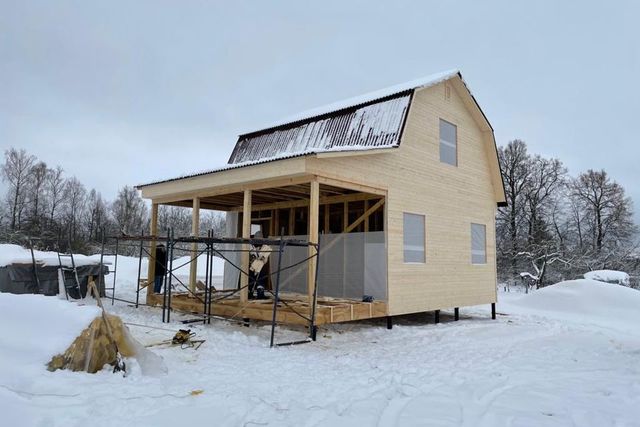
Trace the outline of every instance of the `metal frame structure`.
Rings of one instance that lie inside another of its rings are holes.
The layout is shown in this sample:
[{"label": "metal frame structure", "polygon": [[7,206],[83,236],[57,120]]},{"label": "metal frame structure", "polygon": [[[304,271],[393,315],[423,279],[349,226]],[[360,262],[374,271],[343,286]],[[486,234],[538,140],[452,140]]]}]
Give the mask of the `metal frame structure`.
[{"label": "metal frame structure", "polygon": [[[212,313],[212,305],[219,301],[235,296],[243,289],[254,284],[250,282],[233,290],[216,290],[212,282],[213,274],[213,257],[217,256],[223,259],[242,274],[250,278],[250,273],[224,255],[230,252],[250,252],[254,249],[227,249],[217,247],[224,244],[258,246],[268,246],[273,249],[264,252],[279,254],[276,270],[268,274],[275,277],[274,290],[266,290],[273,297],[273,314],[271,324],[270,347],[305,343],[316,340],[317,329],[315,322],[318,287],[318,269],[316,269],[313,287],[313,299],[309,317],[290,308],[296,314],[308,322],[309,336],[308,340],[282,343],[275,343],[275,330],[278,307],[279,303],[288,304],[280,298],[280,279],[282,271],[292,268],[314,259],[319,266],[320,244],[300,240],[286,239],[282,236],[277,239],[253,238],[227,238],[214,236],[212,231],[208,232],[206,237],[192,236],[175,237],[172,229],[168,229],[165,237],[140,234],[136,236],[104,236],[101,249],[101,269],[103,265],[106,247],[111,240],[116,248],[123,248],[135,244],[139,256],[137,285],[135,302],[127,301],[133,303],[137,309],[140,304],[142,257],[146,255],[150,262],[155,262],[155,256],[144,243],[164,243],[167,251],[167,261],[162,298],[162,323],[169,323],[171,319],[171,303],[174,285],[180,286],[203,304],[202,319],[203,324],[210,324]],[[192,263],[203,255],[206,259],[204,293],[203,298],[179,279],[175,273],[180,268]],[[306,247],[314,247],[315,253],[303,260],[287,266],[282,266],[282,255],[287,246]],[[193,253],[193,249],[184,249],[177,246],[180,244],[205,245],[203,250],[199,249],[189,261],[178,266],[174,266],[174,259],[177,252]],[[115,280],[110,297],[115,302]],[[153,286],[153,278],[147,278],[147,288]]]}]

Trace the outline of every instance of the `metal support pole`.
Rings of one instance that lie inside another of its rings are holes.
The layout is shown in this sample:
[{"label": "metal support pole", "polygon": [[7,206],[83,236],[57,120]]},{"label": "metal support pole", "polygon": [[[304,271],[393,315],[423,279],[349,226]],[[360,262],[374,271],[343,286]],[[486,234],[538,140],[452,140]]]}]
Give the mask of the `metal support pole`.
[{"label": "metal support pole", "polygon": [[491,306],[491,315],[493,320],[497,319],[496,318],[496,303],[492,303]]},{"label": "metal support pole", "polygon": [[459,320],[459,309],[460,308],[456,307],[454,309],[454,320],[457,321]]},{"label": "metal support pole", "polygon": [[[163,287],[163,301],[162,322],[166,324],[166,319],[167,297],[167,286],[168,278],[165,272]],[[170,238],[170,231],[168,228],[167,233],[167,242],[166,253],[168,254]],[[156,248],[156,253],[153,254],[153,259],[155,263],[156,260],[157,250]],[[161,259],[161,262],[165,262],[165,270],[166,268],[166,261]],[[151,279],[155,282],[155,277]]]},{"label": "metal support pole", "polygon": [[[209,242],[204,245],[206,246],[205,253],[206,260],[205,267],[205,284],[203,304],[203,324],[206,324],[207,322],[208,307],[210,303],[209,294],[209,289],[210,285],[209,276],[210,258],[211,246]],[[210,238],[210,231],[207,231],[207,237]]]},{"label": "metal support pole", "polygon": [[173,241],[174,235],[173,229],[171,229],[169,241],[170,245],[167,249],[169,250],[168,261],[169,268],[168,269],[168,293],[167,316],[167,323],[170,323],[171,304],[172,288],[173,264],[173,254],[175,242]]},{"label": "metal support pole", "polygon": [[[102,230],[101,249],[100,264],[99,268],[98,287],[97,291],[99,294],[104,287],[104,276],[103,272],[104,266],[104,254],[106,237],[104,227]],[[79,296],[81,299],[82,297],[81,293]],[[93,296],[96,298],[98,296]],[[87,291],[88,293],[88,288]]]},{"label": "metal support pole", "polygon": [[[211,242],[210,255],[211,253],[211,258],[209,274],[209,297],[207,315],[208,315],[207,319],[207,323],[210,324],[211,322],[211,312],[212,290],[214,289],[213,284],[214,257],[215,255],[213,244]],[[213,238],[213,230],[210,230],[210,237]]]},{"label": "metal support pole", "polygon": [[116,244],[114,254],[114,259],[113,280],[113,285],[112,289],[111,302],[113,306],[114,304],[115,298],[116,280],[117,270],[118,254],[119,244],[119,240],[120,239],[116,238]]},{"label": "metal support pole", "polygon": [[386,317],[387,329],[390,330],[393,328],[393,323],[392,316],[388,316]]},{"label": "metal support pole", "polygon": [[441,323],[440,322],[440,310],[435,310],[435,324]]},{"label": "metal support pole", "polygon": [[280,277],[281,275],[281,262],[285,245],[282,232],[281,235],[279,245],[278,257],[275,288],[273,308],[272,319],[271,331],[270,338],[270,347],[274,347],[274,339],[276,320],[278,299],[279,297]]},{"label": "metal support pole", "polygon": [[[135,307],[138,308],[139,306],[140,282],[141,276],[142,259],[143,253],[143,246],[144,240],[140,238],[139,257],[138,270],[136,286],[136,300]],[[147,292],[149,292],[149,282],[147,279]],[[144,232],[142,232],[141,236],[144,237]],[[148,261],[151,262],[151,260]]]}]

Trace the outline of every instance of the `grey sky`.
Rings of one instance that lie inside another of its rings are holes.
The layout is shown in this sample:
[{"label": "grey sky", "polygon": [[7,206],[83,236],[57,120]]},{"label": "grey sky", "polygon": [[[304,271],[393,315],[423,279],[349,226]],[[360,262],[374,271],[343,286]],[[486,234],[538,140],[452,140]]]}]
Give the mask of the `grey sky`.
[{"label": "grey sky", "polygon": [[47,2],[0,0],[0,146],[24,148],[51,165],[61,164],[67,172],[112,199],[119,187],[224,165],[238,134],[306,109],[451,68],[459,68],[494,126],[499,145],[513,138],[525,139],[533,152],[561,158],[573,174],[588,168],[604,168],[628,189],[640,211],[640,188],[637,183],[640,148],[636,130],[640,109],[640,9],[635,2],[508,1],[500,2],[445,1],[423,2],[318,2],[315,7],[303,2],[161,2],[157,1]]}]

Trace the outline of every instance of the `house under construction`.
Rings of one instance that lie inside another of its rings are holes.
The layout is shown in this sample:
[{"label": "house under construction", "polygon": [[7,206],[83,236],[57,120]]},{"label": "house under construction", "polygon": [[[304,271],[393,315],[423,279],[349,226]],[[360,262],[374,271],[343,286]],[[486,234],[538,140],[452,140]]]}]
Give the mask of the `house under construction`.
[{"label": "house under construction", "polygon": [[[309,315],[316,308],[316,325],[452,308],[496,302],[496,267],[495,222],[496,207],[506,203],[492,127],[458,71],[451,71],[392,87],[311,111],[270,127],[241,135],[225,168],[139,185],[143,197],[152,200],[151,236],[158,236],[158,205],[193,207],[193,235],[198,233],[200,210],[207,209],[227,212],[227,238],[250,238],[257,229],[271,239],[280,237],[313,243],[306,246],[289,246],[281,256],[283,265],[299,265],[281,272],[281,296],[286,305],[277,311],[279,323],[307,323],[295,312]],[[212,305],[213,315],[271,320],[272,306],[265,301],[248,299],[248,275],[237,272],[249,270],[249,246],[246,240],[225,267],[222,291],[241,289],[234,295]],[[189,284],[193,292],[174,296],[171,303],[174,308],[201,312],[203,306],[191,296],[197,289],[196,260],[192,263]],[[161,304],[162,297],[148,291],[148,304]],[[271,258],[265,268],[274,272],[275,259]],[[315,308],[313,294],[316,274],[318,286]],[[154,263],[150,263],[148,278],[154,277]],[[319,244],[320,257],[314,257]]]}]

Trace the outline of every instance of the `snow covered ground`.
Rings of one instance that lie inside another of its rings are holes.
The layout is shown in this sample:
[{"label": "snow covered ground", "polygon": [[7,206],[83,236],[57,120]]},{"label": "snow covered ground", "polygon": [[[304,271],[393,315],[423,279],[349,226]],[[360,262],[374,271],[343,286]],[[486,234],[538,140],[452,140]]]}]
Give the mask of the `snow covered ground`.
[{"label": "snow covered ground", "polygon": [[[582,279],[556,285],[528,294],[501,294],[496,321],[490,319],[488,306],[462,309],[459,323],[444,313],[438,326],[425,314],[398,319],[390,332],[381,321],[323,327],[316,343],[268,349],[269,328],[265,325],[244,326],[214,319],[210,325],[189,325],[205,343],[199,350],[160,346],[151,349],[163,357],[169,372],[161,376],[143,376],[134,360],[128,361],[129,376],[115,375],[106,370],[95,375],[38,369],[46,353],[54,350],[50,344],[34,344],[32,323],[39,320],[19,308],[25,304],[37,304],[41,296],[0,294],[0,411],[3,425],[38,426],[178,426],[182,425],[407,426],[640,426],[640,291]],[[151,344],[170,338],[181,325],[177,314],[171,324],[161,324],[159,310],[118,304],[106,307],[129,323],[132,334],[142,343]],[[134,268],[118,270],[120,291],[130,293],[137,273],[137,261],[129,259]],[[49,329],[58,348],[64,340],[71,340],[79,325],[70,325],[70,331],[60,332],[56,324]],[[277,341],[303,338],[303,329],[278,329]],[[61,311],[62,320],[68,310],[90,310],[53,298],[56,304],[68,304]],[[38,349],[33,357],[22,357],[22,353]]]}]

